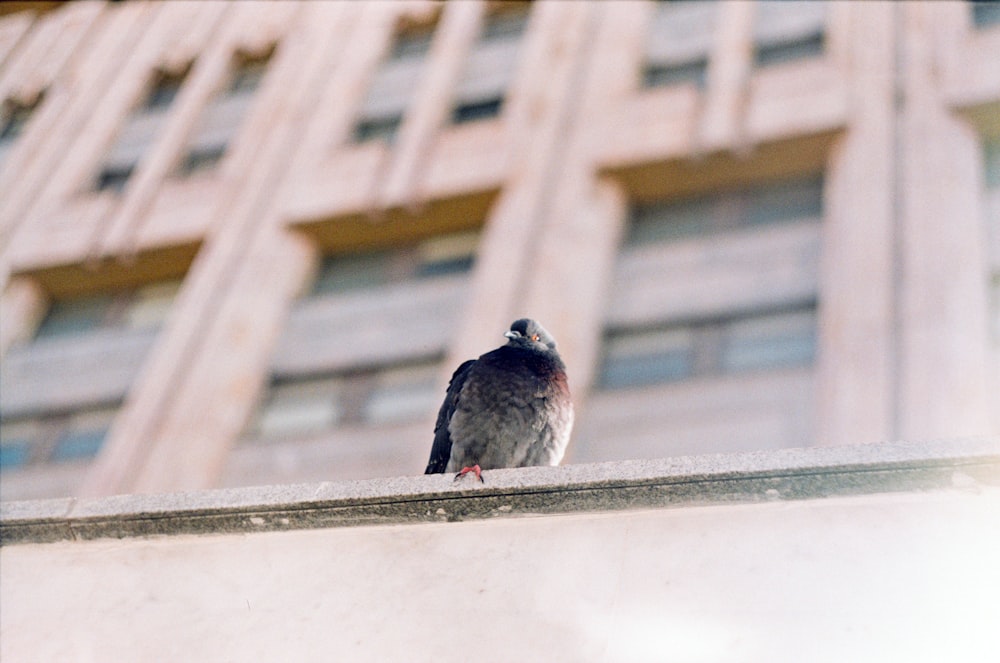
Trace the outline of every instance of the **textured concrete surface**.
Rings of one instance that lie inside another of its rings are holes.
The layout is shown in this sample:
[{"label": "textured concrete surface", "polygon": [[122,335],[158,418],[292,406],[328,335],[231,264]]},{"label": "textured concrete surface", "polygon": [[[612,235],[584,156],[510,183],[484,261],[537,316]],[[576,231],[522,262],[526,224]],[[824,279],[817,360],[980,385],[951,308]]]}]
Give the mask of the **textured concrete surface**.
[{"label": "textured concrete surface", "polygon": [[0,541],[5,545],[29,542],[214,532],[250,532],[339,526],[468,520],[522,515],[766,501],[923,490],[951,487],[954,481],[1000,485],[1000,439],[977,439],[916,443],[894,443],[696,456],[651,460],[488,471],[483,485],[469,478],[455,483],[450,475],[416,476],[377,480],[261,487],[179,493],[0,503]]},{"label": "textured concrete surface", "polygon": [[992,663],[1000,646],[1000,564],[1000,489],[969,484],[962,488],[815,499],[434,523],[162,537],[14,545],[0,548],[0,659],[7,661],[469,661],[772,661],[964,661]]},{"label": "textured concrete surface", "polygon": [[203,492],[4,504],[0,566],[0,660],[7,661],[465,661],[846,661],[995,661],[1000,639],[1000,440],[967,440],[920,444],[889,444],[489,472],[484,485],[437,476]]}]

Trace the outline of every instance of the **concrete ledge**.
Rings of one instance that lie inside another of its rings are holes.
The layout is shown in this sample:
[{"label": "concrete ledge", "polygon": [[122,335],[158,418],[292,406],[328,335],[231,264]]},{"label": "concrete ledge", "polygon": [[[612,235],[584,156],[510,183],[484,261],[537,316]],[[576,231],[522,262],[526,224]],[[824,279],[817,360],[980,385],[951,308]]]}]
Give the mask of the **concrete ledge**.
[{"label": "concrete ledge", "polygon": [[915,443],[891,443],[698,456],[484,472],[485,485],[468,478],[455,484],[451,475],[439,475],[147,495],[0,503],[0,545],[84,539],[141,537],[199,533],[252,532],[399,523],[455,521],[515,516],[749,502],[810,499],[836,496],[1000,486],[1000,438],[977,438]]}]

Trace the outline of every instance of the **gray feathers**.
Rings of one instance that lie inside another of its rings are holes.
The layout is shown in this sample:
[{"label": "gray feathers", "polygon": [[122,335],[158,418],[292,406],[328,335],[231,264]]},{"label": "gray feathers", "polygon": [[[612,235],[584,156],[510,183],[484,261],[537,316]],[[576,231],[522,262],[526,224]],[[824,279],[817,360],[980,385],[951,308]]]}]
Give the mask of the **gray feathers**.
[{"label": "gray feathers", "polygon": [[462,364],[453,375],[438,416],[431,454],[425,473],[454,472],[477,465],[484,469],[558,464],[564,454],[573,424],[573,411],[563,363],[555,348],[555,341],[542,326],[529,318],[514,321],[506,335],[509,341],[499,348]]}]

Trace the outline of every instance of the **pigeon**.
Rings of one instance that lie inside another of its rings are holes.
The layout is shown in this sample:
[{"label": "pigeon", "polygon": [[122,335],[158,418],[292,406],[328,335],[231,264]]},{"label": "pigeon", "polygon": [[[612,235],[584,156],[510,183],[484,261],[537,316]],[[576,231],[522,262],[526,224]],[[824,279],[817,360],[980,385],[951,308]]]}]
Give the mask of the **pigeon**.
[{"label": "pigeon", "polygon": [[515,321],[504,335],[508,340],[506,344],[473,360],[464,361],[453,374],[437,418],[430,458],[424,474],[458,472],[455,481],[471,472],[482,482],[481,470],[544,465],[557,465],[563,457],[572,429],[574,414],[567,382],[565,366],[556,349],[555,340],[537,321],[524,318]]}]

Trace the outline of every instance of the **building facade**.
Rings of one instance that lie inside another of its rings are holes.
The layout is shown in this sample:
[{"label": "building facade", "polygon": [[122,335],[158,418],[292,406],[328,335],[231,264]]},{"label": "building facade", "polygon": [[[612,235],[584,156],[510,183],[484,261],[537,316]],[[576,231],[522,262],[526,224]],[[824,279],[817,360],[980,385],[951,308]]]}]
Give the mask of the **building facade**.
[{"label": "building facade", "polygon": [[1000,434],[1000,13],[993,2],[789,2],[431,2],[48,2],[0,15],[0,441],[3,500],[420,474],[429,451],[435,411],[454,366],[499,344],[510,321],[528,314],[551,330],[567,363],[578,415],[567,463],[870,442]]}]

